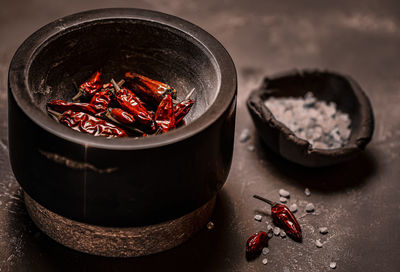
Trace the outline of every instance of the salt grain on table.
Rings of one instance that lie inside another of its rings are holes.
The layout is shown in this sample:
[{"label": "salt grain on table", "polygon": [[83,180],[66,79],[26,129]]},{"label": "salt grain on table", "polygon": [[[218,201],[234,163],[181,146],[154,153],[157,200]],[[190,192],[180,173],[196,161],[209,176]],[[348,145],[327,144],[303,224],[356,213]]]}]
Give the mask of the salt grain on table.
[{"label": "salt grain on table", "polygon": [[250,133],[249,129],[245,128],[247,129],[243,129],[240,135],[239,140],[241,142],[245,142],[250,139]]},{"label": "salt grain on table", "polygon": [[323,234],[327,234],[328,232],[328,228],[326,227],[320,227],[319,230],[320,233]]},{"label": "salt grain on table", "polygon": [[286,236],[286,234],[284,230],[281,230],[280,232],[280,236],[283,238],[287,237]]},{"label": "salt grain on table", "polygon": [[268,262],[267,258],[264,258],[262,261],[262,262],[265,266]]},{"label": "salt grain on table", "polygon": [[312,204],[314,203],[308,203],[305,208],[306,211],[309,212],[313,212],[315,209],[314,205]]},{"label": "salt grain on table", "polygon": [[331,262],[329,266],[331,269],[335,269],[337,265],[336,266],[336,262]]},{"label": "salt grain on table", "polygon": [[349,115],[338,110],[334,102],[330,102],[320,101],[315,98],[312,93],[308,92],[303,98],[286,97],[282,98],[278,98],[272,97],[265,101],[265,105],[272,113],[276,119],[286,125],[289,129],[293,131],[297,137],[307,140],[314,148],[325,149],[331,149],[343,147],[348,141],[351,132],[350,128],[351,122]]},{"label": "salt grain on table", "polygon": [[283,197],[280,197],[279,201],[282,203],[286,203],[287,202],[287,198]]},{"label": "salt grain on table", "polygon": [[310,196],[311,194],[311,193],[309,189],[310,188],[305,188],[304,192],[306,196]]},{"label": "salt grain on table", "polygon": [[315,244],[318,248],[322,248],[323,245],[319,239],[317,240],[316,240]]},{"label": "salt grain on table", "polygon": [[279,227],[275,227],[273,230],[274,235],[278,236],[280,234],[280,230],[281,231]]},{"label": "salt grain on table", "polygon": [[290,197],[290,193],[286,190],[284,189],[280,189],[279,191],[279,195],[282,197],[289,198]]},{"label": "salt grain on table", "polygon": [[261,223],[262,219],[262,216],[257,214],[257,215],[254,216],[254,218],[256,221],[260,221]]},{"label": "salt grain on table", "polygon": [[214,228],[214,224],[211,220],[209,223],[208,221],[207,228],[208,229],[210,230]]},{"label": "salt grain on table", "polygon": [[269,248],[265,247],[262,249],[262,254],[265,255],[267,255],[269,252]]},{"label": "salt grain on table", "polygon": [[295,213],[296,212],[298,208],[296,204],[292,204],[291,206],[290,204],[289,210],[293,213]]}]

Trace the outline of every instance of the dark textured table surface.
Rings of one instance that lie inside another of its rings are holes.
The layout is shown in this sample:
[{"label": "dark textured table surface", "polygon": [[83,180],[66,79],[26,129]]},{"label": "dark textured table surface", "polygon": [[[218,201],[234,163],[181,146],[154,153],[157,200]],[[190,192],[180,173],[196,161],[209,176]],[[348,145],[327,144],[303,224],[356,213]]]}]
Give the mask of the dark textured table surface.
[{"label": "dark textured table surface", "polygon": [[[52,1],[48,0],[20,1],[1,0],[0,17],[0,152],[0,271],[147,271],[151,270],[218,271],[328,271],[330,261],[336,261],[338,271],[400,271],[400,143],[400,4],[396,1],[364,1],[360,5],[351,1],[196,1],[174,0],[114,1]],[[10,169],[7,144],[7,72],[12,55],[24,39],[41,26],[60,17],[80,11],[100,7],[134,7],[158,10],[184,18],[204,28],[221,41],[230,53],[237,67],[239,83],[237,122],[237,135],[246,127],[253,132],[249,142],[241,144],[236,136],[233,164],[226,184],[220,194],[212,221],[216,224],[213,230],[204,229],[184,244],[172,250],[151,256],[128,259],[114,259],[97,257],[79,253],[59,245],[38,230],[28,216],[21,198],[21,191]],[[262,77],[294,68],[316,68],[333,70],[350,75],[358,81],[370,98],[374,109],[376,124],[374,138],[362,156],[347,164],[326,169],[306,170],[287,163],[266,151],[258,140],[245,105],[249,92],[260,84]],[[291,195],[290,203],[297,203],[299,207],[298,216],[304,232],[304,242],[300,244],[288,239],[273,238],[269,244],[268,264],[262,265],[263,256],[251,262],[247,262],[244,255],[244,244],[249,235],[264,228],[271,220],[266,206],[251,197],[253,193],[259,193],[277,201],[280,187],[289,190]],[[315,203],[316,213],[304,216],[304,208],[307,202]],[[330,232],[324,236],[318,233],[319,226],[327,226]],[[253,220],[255,214],[264,214],[262,223]],[[303,192],[306,187],[310,188],[312,195],[307,198]],[[322,248],[317,248],[314,243],[319,238],[324,244]],[[255,145],[255,151],[249,151],[248,145]]]}]

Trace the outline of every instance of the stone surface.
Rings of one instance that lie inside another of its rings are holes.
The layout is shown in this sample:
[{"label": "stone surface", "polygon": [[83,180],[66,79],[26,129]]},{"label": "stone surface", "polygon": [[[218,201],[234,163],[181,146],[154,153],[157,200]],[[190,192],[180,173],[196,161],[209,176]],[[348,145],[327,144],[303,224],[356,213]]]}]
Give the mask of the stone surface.
[{"label": "stone surface", "polygon": [[[254,193],[276,195],[276,188],[291,188],[292,198],[303,196],[304,187],[310,188],[312,201],[322,209],[321,214],[298,219],[307,238],[317,239],[309,231],[322,225],[329,227],[329,245],[319,251],[312,242],[295,243],[291,240],[272,239],[269,244],[270,249],[268,271],[299,271],[318,272],[328,268],[329,260],[340,260],[338,271],[375,271],[398,272],[400,267],[399,249],[400,233],[398,213],[400,183],[400,121],[400,101],[398,82],[400,75],[400,18],[400,2],[366,0],[363,5],[355,1],[273,1],[269,0],[248,2],[238,1],[193,1],[175,0],[133,1],[123,0],[115,2],[100,0],[58,2],[48,0],[26,1],[4,1],[0,10],[0,34],[3,38],[0,44],[0,202],[0,271],[24,271],[158,271],[172,269],[186,271],[266,271],[260,259],[256,262],[246,262],[243,245],[249,235],[259,230],[260,224],[252,219],[255,210],[265,209],[262,204],[251,200]],[[212,220],[217,226],[212,232],[205,228],[191,239],[175,249],[142,258],[120,259],[94,257],[71,250],[56,243],[38,230],[27,214],[20,191],[9,165],[7,130],[7,72],[12,55],[26,37],[48,22],[78,11],[111,6],[153,9],[179,16],[204,28],[220,40],[232,56],[238,71],[239,91],[234,158],[228,180],[218,198]],[[259,86],[263,77],[285,70],[305,67],[328,69],[351,75],[360,83],[369,97],[374,108],[376,127],[373,139],[362,156],[346,164],[315,171],[287,163],[264,149],[262,144],[254,137],[255,152],[248,152],[245,145],[239,145],[238,136],[244,128],[254,129],[244,103],[250,91]],[[306,204],[298,202],[300,214]],[[371,224],[370,218],[381,224]]]}]

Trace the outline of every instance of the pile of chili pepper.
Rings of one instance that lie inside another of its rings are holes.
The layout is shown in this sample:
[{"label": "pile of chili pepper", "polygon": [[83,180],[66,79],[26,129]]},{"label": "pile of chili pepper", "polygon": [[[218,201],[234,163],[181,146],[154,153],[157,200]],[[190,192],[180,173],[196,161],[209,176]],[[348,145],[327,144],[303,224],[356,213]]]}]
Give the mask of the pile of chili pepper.
[{"label": "pile of chili pepper", "polygon": [[102,73],[97,70],[89,79],[79,86],[78,93],[72,98],[73,102],[61,100],[53,100],[47,103],[48,113],[61,123],[77,131],[87,133],[95,136],[116,137],[132,136],[137,137],[165,133],[183,124],[183,119],[193,106],[194,102],[190,97],[193,93],[194,89],[180,102],[176,101],[177,95],[177,91],[169,85],[146,77],[135,73],[127,72],[122,80],[117,84],[113,79],[107,83],[102,82]]}]

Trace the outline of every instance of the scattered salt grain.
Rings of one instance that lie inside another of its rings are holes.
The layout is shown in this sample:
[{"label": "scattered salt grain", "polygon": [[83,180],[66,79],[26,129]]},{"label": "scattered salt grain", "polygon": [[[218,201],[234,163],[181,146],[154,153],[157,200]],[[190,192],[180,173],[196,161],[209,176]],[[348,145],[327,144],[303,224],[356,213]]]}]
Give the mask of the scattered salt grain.
[{"label": "scattered salt grain", "polygon": [[308,203],[305,208],[306,211],[309,212],[313,212],[315,209],[314,205],[312,204],[314,203]]},{"label": "scattered salt grain", "polygon": [[208,221],[207,228],[208,229],[210,230],[213,229],[215,225],[214,224],[211,220],[209,223]]},{"label": "scattered salt grain", "polygon": [[273,232],[272,231],[267,233],[268,238],[272,238],[273,236]]},{"label": "scattered salt grain", "polygon": [[267,226],[267,230],[268,232],[273,230],[273,228],[269,223]]},{"label": "scattered salt grain", "polygon": [[328,232],[328,228],[326,227],[320,227],[319,230],[320,233],[323,234],[327,234]]},{"label": "scattered salt grain", "polygon": [[290,193],[286,190],[284,189],[280,189],[279,191],[279,195],[282,197],[289,198],[290,197]]},{"label": "scattered salt grain", "polygon": [[287,198],[283,197],[280,197],[279,201],[282,203],[286,203],[287,202]]},{"label": "scattered salt grain", "polygon": [[293,213],[295,213],[296,212],[298,208],[296,204],[292,204],[291,206],[290,204],[289,210]]},{"label": "scattered salt grain", "polygon": [[262,254],[265,255],[266,255],[270,252],[269,248],[265,247],[262,249]]},{"label": "scattered salt grain", "polygon": [[239,140],[239,141],[243,143],[244,142],[245,142],[250,139],[250,133],[249,129],[245,128],[247,129],[243,129],[240,135]]},{"label": "scattered salt grain", "polygon": [[270,110],[276,119],[286,125],[289,129],[293,131],[297,137],[307,140],[314,148],[325,149],[331,149],[343,147],[348,141],[351,132],[350,128],[351,122],[349,115],[338,110],[335,103],[317,100],[310,91],[303,98],[285,97],[281,98],[271,97],[263,103]]},{"label": "scattered salt grain", "polygon": [[254,218],[256,221],[260,221],[261,223],[262,219],[262,216],[258,214],[254,216]]},{"label": "scattered salt grain", "polygon": [[309,188],[305,188],[304,192],[306,196],[310,196],[311,194],[311,193]]},{"label": "scattered salt grain", "polygon": [[331,262],[329,266],[331,269],[335,269],[337,265],[336,262]]},{"label": "scattered salt grain", "polygon": [[278,236],[280,233],[280,228],[279,227],[275,227],[273,230],[274,235]]},{"label": "scattered salt grain", "polygon": [[265,266],[268,262],[267,258],[264,258],[262,261],[262,262]]},{"label": "scattered salt grain", "polygon": [[287,237],[286,236],[286,234],[284,230],[281,230],[280,232],[280,236],[283,238]]},{"label": "scattered salt grain", "polygon": [[319,239],[318,238],[315,242],[315,244],[318,248],[322,248],[323,245]]}]

